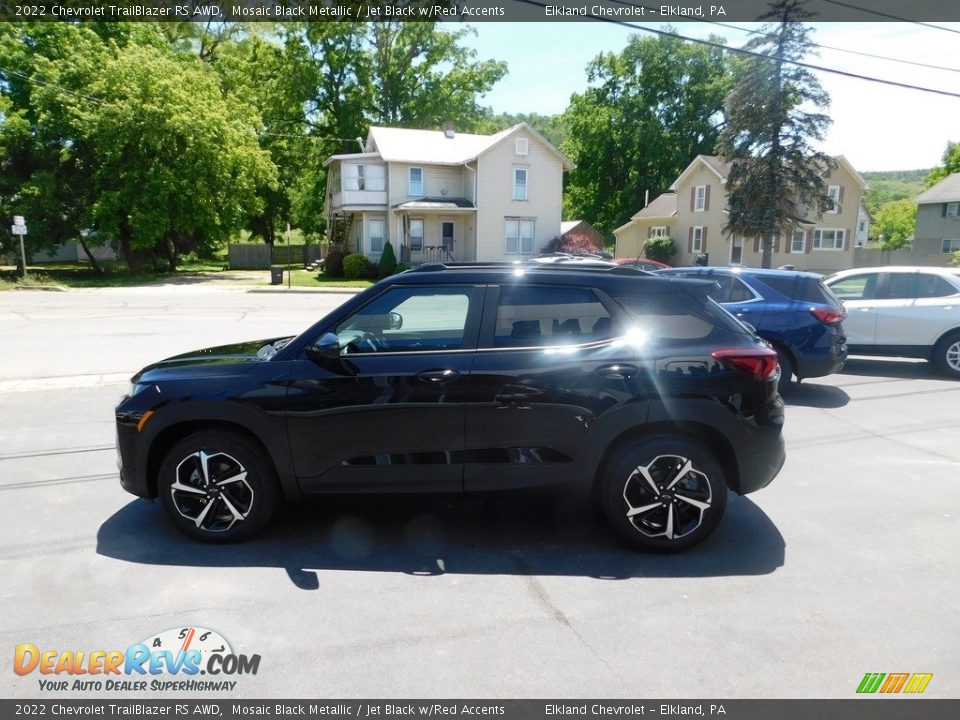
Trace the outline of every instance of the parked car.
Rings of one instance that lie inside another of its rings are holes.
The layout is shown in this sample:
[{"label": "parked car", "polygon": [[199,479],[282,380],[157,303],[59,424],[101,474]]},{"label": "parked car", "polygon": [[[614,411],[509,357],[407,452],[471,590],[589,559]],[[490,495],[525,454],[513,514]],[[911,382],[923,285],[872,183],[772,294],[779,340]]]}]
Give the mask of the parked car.
[{"label": "parked car", "polygon": [[348,301],[298,336],[206,349],[161,361],[136,373],[130,393],[116,408],[121,485],[134,495],[159,499],[175,526],[198,541],[221,542],[248,538],[269,520],[283,497],[291,502],[322,493],[464,492],[572,483],[594,494],[618,534],[638,547],[656,551],[683,551],[710,536],[724,512],[728,488],[743,495],[763,488],[776,476],[784,460],[783,405],[776,387],[776,354],[707,297],[714,283],[658,277],[630,269],[560,265],[449,267],[436,263],[387,278]]},{"label": "parked car", "polygon": [[842,323],[845,315],[841,303],[822,282],[819,275],[791,270],[717,267],[688,267],[661,271],[657,274],[717,280],[719,287],[713,294],[714,299],[739,319],[750,324],[760,336],[776,349],[781,370],[780,392],[786,391],[793,376],[798,380],[828,375],[840,370],[847,357],[846,339]]},{"label": "parked car", "polygon": [[575,253],[553,252],[543,254],[533,258],[529,259],[529,263],[540,265],[566,264],[583,265],[583,266],[590,265],[600,267],[612,267],[616,264],[608,258],[598,254],[582,253]]},{"label": "parked car", "polygon": [[645,258],[618,258],[613,261],[618,264],[647,271],[653,271],[671,268],[671,265],[656,260]]},{"label": "parked car", "polygon": [[845,270],[830,276],[825,282],[846,307],[848,314],[844,324],[851,353],[927,359],[949,376],[960,379],[960,268],[914,267],[899,267],[891,266]]}]

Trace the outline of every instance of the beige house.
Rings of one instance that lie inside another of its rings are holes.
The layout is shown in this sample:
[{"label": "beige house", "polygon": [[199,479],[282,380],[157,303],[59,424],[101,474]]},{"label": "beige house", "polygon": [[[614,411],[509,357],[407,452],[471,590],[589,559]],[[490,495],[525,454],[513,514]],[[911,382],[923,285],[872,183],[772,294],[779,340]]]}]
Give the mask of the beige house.
[{"label": "beige house", "polygon": [[929,255],[927,265],[947,265],[951,261],[953,252],[960,250],[960,173],[954,173],[930,188],[914,200],[917,205],[916,229],[912,247],[913,254]]},{"label": "beige house", "polygon": [[561,233],[562,175],[574,165],[536,131],[522,123],[494,135],[459,134],[449,125],[442,131],[371,127],[362,152],[329,156],[325,163],[328,170],[325,210],[331,241],[342,242],[376,260],[389,240],[399,260],[411,264],[433,261],[488,261],[516,259],[538,253],[547,242]]},{"label": "beige house", "polygon": [[[633,216],[629,222],[614,231],[617,257],[637,257],[642,255],[644,242],[651,237],[666,236],[672,238],[677,251],[672,261],[675,266],[693,265],[699,255],[709,255],[709,265],[760,266],[762,253],[760,239],[748,239],[723,232],[727,219],[725,182],[730,167],[716,156],[699,155],[694,159],[671,186],[670,191],[659,196]],[[869,234],[869,216],[862,207],[862,196],[867,184],[845,158],[838,156],[836,168],[824,179],[834,206],[821,216],[807,218],[791,236],[774,238],[772,266],[793,265],[796,269],[824,273],[853,267],[855,239]]]}]

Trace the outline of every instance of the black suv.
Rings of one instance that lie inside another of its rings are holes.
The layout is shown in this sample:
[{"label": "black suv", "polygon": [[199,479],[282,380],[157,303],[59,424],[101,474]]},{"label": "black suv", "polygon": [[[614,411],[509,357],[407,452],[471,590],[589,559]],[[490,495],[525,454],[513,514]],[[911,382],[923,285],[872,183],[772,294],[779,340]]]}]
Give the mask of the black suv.
[{"label": "black suv", "polygon": [[783,464],[783,406],[777,391],[777,354],[709,299],[715,282],[658,277],[628,268],[552,266],[450,266],[434,264],[393,276],[359,294],[298,336],[220,347],[174,357],[146,368],[134,376],[131,392],[116,408],[122,486],[134,495],[159,499],[177,527],[198,540],[217,542],[246,539],[265,524],[282,501],[323,493],[488,491],[563,483],[579,485],[599,502],[617,533],[635,545],[655,551],[683,551],[711,534],[724,512],[728,487],[742,495],[767,486]]}]

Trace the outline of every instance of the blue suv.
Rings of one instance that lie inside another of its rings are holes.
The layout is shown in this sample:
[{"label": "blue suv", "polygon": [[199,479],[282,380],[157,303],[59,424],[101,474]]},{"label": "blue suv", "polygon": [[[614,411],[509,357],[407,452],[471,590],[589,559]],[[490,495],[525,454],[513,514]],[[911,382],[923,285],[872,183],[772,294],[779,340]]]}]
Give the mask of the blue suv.
[{"label": "blue suv", "polygon": [[657,271],[657,274],[714,279],[720,286],[711,296],[737,318],[753,326],[759,335],[776,349],[781,369],[780,391],[787,390],[792,376],[799,380],[832,374],[841,368],[847,357],[846,339],[841,325],[845,312],[841,303],[816,274],[797,271],[723,267],[688,267]]}]

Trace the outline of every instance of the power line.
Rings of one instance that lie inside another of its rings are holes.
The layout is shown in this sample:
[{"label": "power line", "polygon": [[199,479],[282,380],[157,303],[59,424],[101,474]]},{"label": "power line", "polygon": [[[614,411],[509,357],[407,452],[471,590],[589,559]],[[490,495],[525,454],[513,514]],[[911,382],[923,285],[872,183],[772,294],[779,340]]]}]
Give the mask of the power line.
[{"label": "power line", "polygon": [[[960,98],[960,93],[957,93],[868,76],[804,62],[789,60],[781,60],[786,64],[813,70],[890,86],[898,87],[951,97]],[[766,60],[770,60],[770,56],[740,48],[736,48],[706,40],[690,37],[652,28],[635,25],[621,20],[600,16],[590,18],[602,22],[619,25],[634,30],[641,31],[712,47],[736,54],[744,55]],[[533,0],[514,0],[517,2],[545,9],[547,6]]]},{"label": "power line", "polygon": [[0,66],[0,72],[7,73],[18,77],[30,83],[34,83],[58,89],[68,94],[85,99],[98,104],[103,104],[105,101],[99,98],[81,93],[58,84],[42,80],[19,71],[10,69]]},{"label": "power line", "polygon": [[934,24],[910,19],[895,15],[855,5],[837,0],[820,0],[823,2],[859,11],[865,13],[909,23],[953,33],[960,34],[960,30],[955,29]]}]

